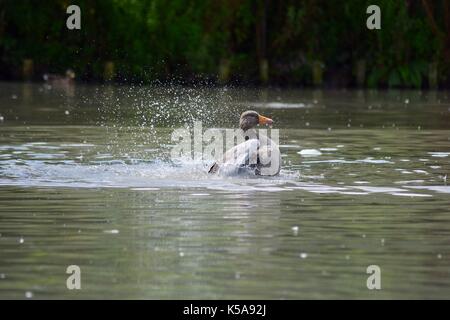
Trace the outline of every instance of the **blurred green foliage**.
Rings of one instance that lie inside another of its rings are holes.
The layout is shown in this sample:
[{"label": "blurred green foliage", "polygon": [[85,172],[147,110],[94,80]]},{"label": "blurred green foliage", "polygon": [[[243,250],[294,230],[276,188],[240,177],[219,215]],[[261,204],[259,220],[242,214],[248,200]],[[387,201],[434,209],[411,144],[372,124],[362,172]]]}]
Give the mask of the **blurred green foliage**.
[{"label": "blurred green foliage", "polygon": [[[446,76],[449,70],[450,46],[450,8],[447,0],[380,0],[376,1],[354,0],[94,0],[52,0],[48,1],[28,0],[0,0],[0,79],[20,79],[24,59],[32,59],[36,80],[45,72],[62,73],[68,68],[74,69],[80,80],[101,80],[106,62],[114,62],[116,81],[150,82],[154,81],[217,82],[219,70],[229,75],[232,83],[255,84],[259,82],[260,61],[267,60],[269,67],[269,83],[276,85],[311,85],[313,81],[313,65],[322,66],[325,85],[336,86],[352,86],[356,84],[355,74],[358,63],[363,66],[364,84],[370,87],[427,87],[431,64],[437,66],[437,80],[441,86],[448,86],[450,81]],[[371,4],[379,4],[382,14],[382,30],[367,30],[366,25],[366,8]],[[66,27],[66,9],[72,3],[81,7],[82,29],[70,31]]]}]

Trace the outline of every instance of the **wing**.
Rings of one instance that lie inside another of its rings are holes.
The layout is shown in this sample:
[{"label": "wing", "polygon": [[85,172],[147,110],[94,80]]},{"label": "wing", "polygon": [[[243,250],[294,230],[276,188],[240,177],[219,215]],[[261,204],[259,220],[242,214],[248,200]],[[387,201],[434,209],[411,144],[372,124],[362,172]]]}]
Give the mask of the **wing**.
[{"label": "wing", "polygon": [[258,149],[258,157],[259,161],[258,166],[258,174],[264,176],[274,176],[279,174],[281,167],[281,156],[279,148],[276,144],[272,144],[268,145],[264,145]]},{"label": "wing", "polygon": [[257,165],[258,159],[258,155],[259,141],[256,139],[250,139],[230,149],[225,153],[223,157],[222,162],[215,162],[208,172],[213,173],[219,173],[225,175],[237,175],[242,167],[249,165]]},{"label": "wing", "polygon": [[264,176],[274,176],[279,174],[281,167],[281,154],[278,145],[271,139],[262,133],[259,133],[259,139],[260,143],[258,151],[258,166],[257,174]]}]

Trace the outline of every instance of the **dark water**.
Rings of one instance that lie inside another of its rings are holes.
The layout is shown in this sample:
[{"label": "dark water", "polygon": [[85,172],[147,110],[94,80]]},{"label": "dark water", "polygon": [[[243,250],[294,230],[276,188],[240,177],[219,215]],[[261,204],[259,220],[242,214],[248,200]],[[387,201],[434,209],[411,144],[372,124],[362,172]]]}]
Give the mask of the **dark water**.
[{"label": "dark water", "polygon": [[[33,84],[3,84],[0,89],[0,298],[196,298],[277,299],[313,298],[450,298],[450,188],[446,183],[450,169],[450,101],[446,92],[393,91],[326,91],[162,88],[97,86],[49,87]],[[206,174],[204,162],[191,161],[172,162],[169,155],[173,143],[170,138],[174,128],[191,126],[194,120],[202,120],[204,127],[235,128],[241,111],[252,108],[274,119],[276,128],[280,130],[280,145],[283,162],[281,175],[273,178],[211,177]],[[66,269],[70,264],[81,267],[81,290],[68,290]],[[378,265],[381,270],[381,290],[369,290],[366,285],[368,265]]]}]

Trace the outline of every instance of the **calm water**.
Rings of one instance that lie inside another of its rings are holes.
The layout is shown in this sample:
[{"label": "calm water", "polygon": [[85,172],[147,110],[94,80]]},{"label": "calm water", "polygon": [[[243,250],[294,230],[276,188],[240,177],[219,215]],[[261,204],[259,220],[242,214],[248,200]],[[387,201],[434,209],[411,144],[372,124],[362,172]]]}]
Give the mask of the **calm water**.
[{"label": "calm water", "polygon": [[[446,183],[450,170],[450,101],[446,92],[374,91],[328,91],[147,88],[103,86],[50,87],[34,84],[2,84],[0,89],[0,298],[147,298],[151,299],[190,298],[282,299],[313,298],[450,298],[450,187]],[[170,161],[171,133],[175,128],[191,126],[194,120],[202,120],[204,127],[235,128],[241,111],[252,108],[274,119],[279,130],[283,164],[280,176],[275,178],[209,177],[203,163],[196,161]],[[66,268],[70,265],[80,265],[82,290],[66,289]],[[382,290],[368,290],[366,267],[377,264],[381,269]]]}]

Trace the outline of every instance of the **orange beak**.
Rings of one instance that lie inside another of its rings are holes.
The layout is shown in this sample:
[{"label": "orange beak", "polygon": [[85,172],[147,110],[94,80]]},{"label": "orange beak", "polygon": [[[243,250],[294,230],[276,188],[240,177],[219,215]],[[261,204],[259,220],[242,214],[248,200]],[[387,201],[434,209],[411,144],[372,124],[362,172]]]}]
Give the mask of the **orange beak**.
[{"label": "orange beak", "polygon": [[259,115],[259,124],[263,125],[264,124],[271,125],[273,124],[273,120],[269,118]]}]

